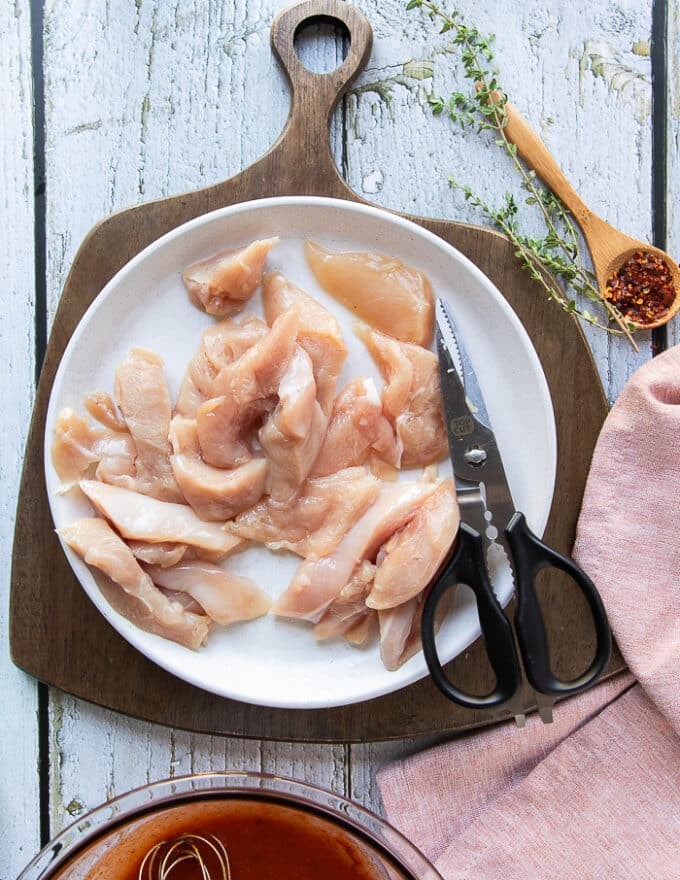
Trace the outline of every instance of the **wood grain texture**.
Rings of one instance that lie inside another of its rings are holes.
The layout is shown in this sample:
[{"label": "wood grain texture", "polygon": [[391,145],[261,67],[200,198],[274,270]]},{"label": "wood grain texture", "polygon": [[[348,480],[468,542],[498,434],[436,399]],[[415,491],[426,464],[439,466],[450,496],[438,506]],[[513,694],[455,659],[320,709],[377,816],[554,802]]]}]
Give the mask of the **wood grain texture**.
[{"label": "wood grain texture", "polygon": [[[85,11],[78,5],[53,7],[46,14],[46,44],[49,201],[48,218],[48,285],[50,317],[54,316],[59,296],[78,243],[101,217],[133,203],[222,180],[262,155],[282,130],[289,108],[285,78],[271,52],[268,30],[280,3],[256,4],[213,2],[188,6],[184,3],[116,4],[115,14],[106,2],[95,2]],[[293,775],[344,793],[344,747],[249,742],[177,732],[100,709],[53,690],[50,703],[50,815],[53,834],[96,803],[147,781],[207,769],[251,769]],[[334,67],[341,58],[341,43],[337,40],[322,45],[302,42],[301,55],[313,67]],[[74,96],[73,83],[81,70],[88,85]],[[336,125],[330,133],[335,153],[339,158],[341,146]],[[92,94],[106,94],[108,103],[92,102]],[[110,82],[127,82],[125,91],[110,88]]]},{"label": "wood grain texture", "polygon": [[[640,239],[651,237],[651,74],[649,56],[634,54],[649,44],[652,0],[598,4],[579,1],[547,4],[533,0],[509,5],[495,0],[482,4],[469,0],[458,0],[454,5],[483,31],[496,33],[496,53],[504,86],[523,115],[537,131],[587,204],[611,223]],[[372,58],[346,100],[346,139],[344,171],[349,185],[368,200],[397,209],[481,223],[480,216],[446,185],[448,175],[471,185],[493,206],[514,183],[507,162],[494,145],[455,127],[445,119],[433,120],[427,105],[428,94],[446,94],[465,85],[453,57],[446,50],[446,36],[438,37],[415,12],[405,16],[401,0],[362,0],[359,5],[372,22],[375,36]],[[650,356],[650,334],[638,335],[641,351],[637,356],[625,342],[585,328],[609,401],[615,400],[630,374]],[[396,757],[394,744],[352,746],[353,797],[359,797],[364,789],[371,800],[375,788],[365,785],[380,765]],[[680,173],[670,192],[677,202]]]},{"label": "wood grain texture", "polygon": [[[454,5],[484,33],[495,33],[501,80],[509,96],[544,142],[586,204],[614,226],[641,240],[651,239],[651,70],[649,57],[638,52],[650,41],[652,0],[623,0],[614,4],[575,2],[545,3],[535,0],[514,4],[460,0]],[[471,186],[492,205],[498,205],[508,188],[521,198],[508,161],[489,139],[459,129],[444,118],[433,120],[426,97],[466,86],[455,57],[447,52],[447,35],[439,36],[419,13],[404,14],[401,0],[363,0],[359,4],[372,21],[376,39],[370,63],[347,100],[345,166],[348,183],[363,196],[393,209],[483,223],[478,213],[447,185],[448,174]],[[632,371],[650,357],[650,333],[639,334],[640,353],[636,355],[623,339],[609,338],[599,330],[585,328],[610,402],[615,399]],[[418,62],[416,77],[408,61]]]},{"label": "wood grain texture", "polygon": [[3,708],[0,714],[0,766],[3,772],[0,787],[0,878],[13,878],[37,850],[39,838],[39,802],[37,688],[35,682],[11,665],[7,643],[8,628],[9,570],[14,514],[24,445],[34,393],[33,214],[33,181],[30,58],[30,23],[28,2],[0,3],[0,32],[3,48],[0,54],[0,118],[4,120],[0,148],[0,225],[3,231],[0,253],[0,291],[3,319],[0,323],[0,349],[2,356],[0,375],[0,406],[4,417],[0,437],[0,557],[3,561],[0,583],[0,692]]},{"label": "wood grain texture", "polygon": [[95,806],[123,792],[155,780],[202,772],[236,769],[270,773],[304,779],[340,793],[345,793],[345,748],[341,746],[292,744],[283,742],[261,743],[254,740],[234,740],[218,736],[198,735],[141,722],[63,695],[58,699],[53,697],[50,736],[50,817],[53,834]]},{"label": "wood grain texture", "polygon": [[[237,172],[260,156],[282,129],[288,109],[287,85],[269,50],[269,24],[285,0],[192,3],[120,0],[113,4],[97,0],[90,4],[48,2],[46,12],[49,294],[52,314],[76,247],[93,223],[111,211],[139,201],[210,184]],[[559,1],[548,8],[534,1],[509,8],[498,0],[480,6],[467,0],[457,4],[485,29],[496,30],[504,78],[516,103],[545,140],[588,203],[620,228],[644,239],[650,232],[649,61],[631,48],[648,40],[651,1],[629,0],[612,5]],[[445,175],[453,170],[461,180],[473,182],[493,203],[508,185],[507,169],[494,150],[431,119],[424,100],[431,87],[441,92],[454,79],[440,39],[404,13],[402,0],[363,0],[358,4],[372,20],[376,38],[370,65],[334,117],[332,140],[336,162],[358,193],[381,204],[426,215],[478,220],[448,189]],[[240,741],[183,734],[126,719],[57,694],[52,698],[52,812],[54,829],[72,818],[67,806],[84,786],[88,803],[131,787],[144,777],[158,778],[194,761],[244,767],[258,759]],[[346,768],[354,798],[375,804],[374,770],[382,761],[400,754],[399,744],[353,746]],[[593,332],[588,334],[611,401],[629,374],[649,353],[634,357],[620,343]],[[273,751],[268,766],[275,767],[289,747],[297,757],[285,766],[326,779],[326,765],[336,766],[341,752],[333,746],[316,751],[295,745]],[[674,63],[675,125],[671,141],[676,163],[669,190],[669,208],[678,200],[678,63]],[[1,683],[15,714],[22,716],[21,676]],[[37,832],[37,819],[27,819],[17,841],[30,850]],[[434,79],[415,77],[406,61],[432,62]],[[338,42],[318,55],[328,62],[341,56]],[[36,754],[29,746],[21,753],[30,772]],[[31,231],[27,229],[19,244],[31,251]],[[22,117],[23,135],[30,140],[30,119]],[[613,132],[614,140],[589,135],[604,130]],[[19,790],[13,781],[9,790],[14,804]],[[17,382],[21,402],[28,380]]]},{"label": "wood grain texture", "polygon": [[[25,465],[14,555],[20,555],[27,540],[38,541],[45,549],[39,561],[16,567],[12,606],[12,652],[16,661],[41,679],[94,702],[146,719],[200,731],[303,740],[372,740],[465,728],[491,720],[487,712],[471,713],[436,696],[429,680],[372,702],[317,712],[294,712],[254,707],[220,699],[179,682],[135,652],[94,612],[68,568],[53,531],[40,469],[45,411],[53,377],[66,343],[85,309],[114,272],[157,236],[202,212],[265,194],[314,193],[356,199],[337,173],[328,140],[329,117],[340,96],[366,62],[371,46],[371,26],[352,6],[332,0],[310,0],[281,13],[272,25],[272,46],[293,86],[292,108],[283,134],[265,156],[230,180],[199,191],[134,207],[110,216],[91,230],[71,266],[57,311],[40,382]],[[586,343],[572,319],[538,296],[513,257],[511,245],[495,233],[476,227],[420,218],[418,222],[459,248],[494,281],[514,308],[533,339],[549,383],[555,408],[559,463],[552,510],[546,533],[548,543],[564,551],[571,546],[590,456],[607,408]],[[552,641],[554,666],[565,679],[574,678],[591,652],[590,617],[553,574],[548,574],[547,631],[562,635]],[[319,77],[308,72],[297,59],[292,38],[301,23],[324,10],[345,22],[352,36],[348,57],[334,72]],[[453,662],[455,679],[469,692],[483,692],[488,686],[480,661],[480,644]],[[46,636],[39,652],[33,649],[33,633],[38,627]],[[567,382],[563,368],[564,362],[574,364]],[[613,668],[621,668],[620,658],[615,658]],[[124,680],[115,670],[126,669]]]}]

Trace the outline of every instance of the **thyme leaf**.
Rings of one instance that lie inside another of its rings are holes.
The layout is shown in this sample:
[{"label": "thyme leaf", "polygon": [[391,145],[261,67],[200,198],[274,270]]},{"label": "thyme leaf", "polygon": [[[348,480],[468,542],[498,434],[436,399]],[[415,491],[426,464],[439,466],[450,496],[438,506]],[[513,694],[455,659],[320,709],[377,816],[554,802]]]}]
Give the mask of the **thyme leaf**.
[{"label": "thyme leaf", "polygon": [[[505,130],[507,123],[505,108],[507,96],[502,89],[493,51],[494,35],[483,36],[476,27],[464,23],[457,9],[446,12],[433,0],[408,0],[406,10],[422,10],[439,28],[439,34],[449,34],[452,45],[458,50],[465,78],[473,85],[467,94],[456,90],[448,98],[432,94],[427,101],[434,116],[446,116],[462,128],[493,132],[494,143],[506,153],[519,177],[519,182],[526,195],[519,203],[511,193],[506,193],[500,207],[491,207],[469,187],[449,177],[450,186],[461,192],[468,203],[482,213],[493,225],[507,236],[513,246],[515,256],[533,280],[541,286],[550,300],[577,319],[611,333],[624,335],[636,351],[631,326],[616,308],[601,295],[595,277],[585,262],[575,220],[561,200],[547,187],[537,181],[536,173],[519,158],[516,145],[510,141]],[[528,210],[538,212],[546,233],[541,237],[522,234],[519,221]],[[578,304],[583,299],[598,306],[597,315]]]}]

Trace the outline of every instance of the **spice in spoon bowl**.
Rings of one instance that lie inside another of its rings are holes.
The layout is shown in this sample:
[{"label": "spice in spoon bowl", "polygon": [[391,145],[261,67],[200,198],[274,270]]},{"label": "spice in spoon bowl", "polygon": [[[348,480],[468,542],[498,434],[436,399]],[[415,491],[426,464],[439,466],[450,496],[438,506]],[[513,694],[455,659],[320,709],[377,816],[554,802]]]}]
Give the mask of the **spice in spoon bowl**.
[{"label": "spice in spoon bowl", "polygon": [[625,319],[640,328],[652,329],[668,322],[680,310],[680,270],[665,254],[655,249],[644,249],[640,248],[621,255],[618,266],[608,276],[605,287],[604,296],[621,314]]}]

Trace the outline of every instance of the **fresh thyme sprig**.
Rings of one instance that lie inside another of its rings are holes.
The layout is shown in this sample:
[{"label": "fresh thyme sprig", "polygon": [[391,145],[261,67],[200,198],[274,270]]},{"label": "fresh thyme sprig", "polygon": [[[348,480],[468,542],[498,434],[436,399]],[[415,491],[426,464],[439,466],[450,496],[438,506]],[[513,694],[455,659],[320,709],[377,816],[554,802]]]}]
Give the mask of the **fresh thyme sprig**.
[{"label": "fresh thyme sprig", "polygon": [[[538,182],[534,171],[526,167],[519,157],[516,145],[509,140],[506,131],[507,120],[505,108],[507,97],[500,86],[492,46],[495,37],[481,35],[477,28],[464,24],[457,9],[447,14],[432,0],[409,0],[406,10],[419,9],[425,10],[432,20],[441,23],[440,34],[451,33],[453,46],[458,48],[465,76],[475,86],[469,95],[457,90],[447,99],[432,94],[428,100],[434,116],[446,114],[463,128],[492,132],[497,146],[501,147],[510,158],[520,178],[520,186],[526,193],[525,204],[538,209],[546,231],[543,238],[522,234],[518,222],[519,205],[511,193],[506,193],[501,208],[492,208],[467,185],[462,185],[449,176],[449,184],[462,192],[467,202],[482,212],[512,243],[517,258],[530,275],[562,309],[585,322],[612,333],[623,333],[637,351],[631,332],[632,327],[612,304],[602,297],[593,274],[585,265],[578,234],[572,217],[560,199],[549,189]],[[607,320],[604,324],[598,315],[576,304],[576,294],[603,307]],[[545,272],[562,284],[552,284],[546,277]]]}]

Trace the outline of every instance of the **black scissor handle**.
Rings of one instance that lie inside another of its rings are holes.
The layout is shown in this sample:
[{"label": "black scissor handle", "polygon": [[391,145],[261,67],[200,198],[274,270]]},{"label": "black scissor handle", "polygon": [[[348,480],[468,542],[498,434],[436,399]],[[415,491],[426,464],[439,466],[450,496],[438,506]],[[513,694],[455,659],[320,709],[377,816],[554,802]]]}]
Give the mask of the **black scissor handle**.
[{"label": "black scissor handle", "polygon": [[[571,559],[557,552],[538,539],[529,528],[523,514],[515,512],[505,532],[513,557],[516,580],[516,602],[515,627],[527,677],[535,690],[546,695],[563,696],[576,693],[586,688],[604,671],[611,653],[611,633],[603,603],[594,584],[584,571]],[[548,567],[560,569],[574,581],[583,594],[589,606],[594,624],[596,637],[596,648],[594,660],[584,673],[572,681],[564,682],[556,678],[551,671],[548,645],[543,616],[535,589],[535,581],[539,571]]]},{"label": "black scissor handle", "polygon": [[[494,593],[487,574],[483,545],[479,534],[462,522],[459,529],[453,554],[441,570],[425,602],[423,612],[421,632],[424,654],[432,679],[443,694],[456,703],[469,708],[489,708],[503,704],[515,696],[521,685],[521,675],[511,627]],[[496,678],[495,689],[488,694],[479,696],[463,692],[450,682],[444,671],[438,655],[435,638],[435,624],[437,607],[444,594],[458,583],[466,584],[472,589],[475,597],[487,654]]]}]

